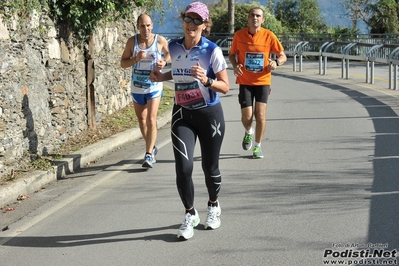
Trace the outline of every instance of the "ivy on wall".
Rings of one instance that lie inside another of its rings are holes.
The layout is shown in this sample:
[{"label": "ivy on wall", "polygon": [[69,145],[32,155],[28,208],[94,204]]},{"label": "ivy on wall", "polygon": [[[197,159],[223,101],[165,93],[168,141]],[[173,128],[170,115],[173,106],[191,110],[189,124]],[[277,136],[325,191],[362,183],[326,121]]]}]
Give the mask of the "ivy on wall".
[{"label": "ivy on wall", "polygon": [[15,14],[19,16],[17,17],[25,18],[30,16],[34,10],[40,10],[47,9],[47,1],[39,0],[32,0],[28,1],[24,0],[4,0],[0,1],[0,13],[4,18],[9,19]]},{"label": "ivy on wall", "polygon": [[116,21],[121,18],[128,19],[132,17],[134,9],[138,7],[144,7],[148,10],[161,10],[163,13],[163,0],[28,0],[0,0],[0,14],[6,19],[10,19],[16,13],[20,19],[27,18],[36,10],[41,10],[45,12],[55,21],[66,26],[70,31],[74,32],[77,39],[83,41],[87,39],[99,23]]}]

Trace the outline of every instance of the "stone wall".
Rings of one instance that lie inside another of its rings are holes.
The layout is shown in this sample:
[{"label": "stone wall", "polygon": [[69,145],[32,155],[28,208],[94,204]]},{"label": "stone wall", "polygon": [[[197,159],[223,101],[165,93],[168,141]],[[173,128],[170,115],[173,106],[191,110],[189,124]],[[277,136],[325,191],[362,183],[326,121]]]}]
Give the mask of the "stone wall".
[{"label": "stone wall", "polygon": [[[25,154],[46,155],[59,146],[68,139],[96,124],[100,123],[105,116],[129,104],[131,100],[130,93],[130,69],[121,69],[120,64],[120,57],[123,51],[127,38],[133,34],[133,26],[131,22],[123,21],[116,24],[99,27],[93,36],[92,46],[80,47],[74,44],[73,37],[56,25],[45,15],[36,14],[23,23],[18,20],[6,21],[0,17],[0,177],[9,173],[13,169],[17,171]],[[94,74],[91,84],[87,84],[87,71],[88,61],[93,66]],[[87,58],[87,51],[91,51],[91,58]]]}]

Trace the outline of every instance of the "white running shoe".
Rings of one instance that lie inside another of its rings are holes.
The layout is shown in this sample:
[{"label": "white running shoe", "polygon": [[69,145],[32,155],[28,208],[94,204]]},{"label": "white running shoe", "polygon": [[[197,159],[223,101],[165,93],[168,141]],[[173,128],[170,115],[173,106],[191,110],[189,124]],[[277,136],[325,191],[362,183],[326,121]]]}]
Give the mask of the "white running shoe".
[{"label": "white running shoe", "polygon": [[200,220],[197,210],[195,210],[195,215],[191,215],[190,213],[186,213],[184,220],[182,224],[179,229],[177,236],[178,238],[182,237],[187,240],[191,238],[194,234],[194,227],[195,227],[199,224]]},{"label": "white running shoe", "polygon": [[144,161],[142,165],[143,168],[153,168],[153,158],[151,154],[146,154],[144,158]]},{"label": "white running shoe", "polygon": [[156,157],[154,156],[156,156],[158,152],[158,148],[155,146],[154,145],[152,152],[152,160],[153,158],[152,163],[156,163]]},{"label": "white running shoe", "polygon": [[220,227],[221,223],[221,221],[219,217],[221,213],[221,209],[219,201],[217,207],[208,206],[208,213],[206,221],[204,226],[206,230],[208,227],[212,229],[216,229]]}]

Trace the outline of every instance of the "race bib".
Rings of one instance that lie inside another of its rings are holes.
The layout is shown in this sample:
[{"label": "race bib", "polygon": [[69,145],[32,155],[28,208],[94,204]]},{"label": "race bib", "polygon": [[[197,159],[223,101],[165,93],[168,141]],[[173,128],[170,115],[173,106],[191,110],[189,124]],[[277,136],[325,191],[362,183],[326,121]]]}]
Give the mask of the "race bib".
[{"label": "race bib", "polygon": [[245,69],[250,72],[254,72],[256,73],[263,72],[264,64],[264,53],[251,53],[249,52],[245,54]]},{"label": "race bib", "polygon": [[200,91],[199,85],[197,81],[193,81],[195,82],[185,83],[176,83],[175,86],[175,100],[176,104],[184,107],[188,109],[196,109],[201,108],[207,106],[206,102],[201,90]]},{"label": "race bib", "polygon": [[137,63],[137,67],[132,71],[134,71],[133,80],[133,85],[138,88],[147,89],[151,87],[152,83],[149,79],[150,74],[155,64],[154,61],[155,56],[154,53],[148,53],[146,58],[145,58],[141,60]]},{"label": "race bib", "polygon": [[133,82],[135,87],[145,89],[149,88],[151,86],[151,82],[149,79],[149,75],[150,77],[151,70],[146,70],[134,69]]}]

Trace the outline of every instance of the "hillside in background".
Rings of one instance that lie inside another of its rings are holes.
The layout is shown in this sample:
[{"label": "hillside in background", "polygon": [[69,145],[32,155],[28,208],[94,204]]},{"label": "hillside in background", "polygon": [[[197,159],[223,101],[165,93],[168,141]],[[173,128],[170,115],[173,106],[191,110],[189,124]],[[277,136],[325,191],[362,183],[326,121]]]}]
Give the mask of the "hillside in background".
[{"label": "hillside in background", "polygon": [[[180,11],[184,9],[192,0],[175,0],[171,5],[170,9],[165,10],[165,18],[164,22],[159,22],[160,15],[155,15],[154,20],[154,32],[161,33],[174,33],[181,32],[182,27],[181,20],[179,20],[179,15]],[[344,27],[353,27],[350,19],[345,8],[341,5],[341,0],[318,0],[319,7],[322,12],[322,16],[325,20],[327,26],[331,28],[339,26]],[[359,23],[358,27],[361,33],[367,33],[368,31],[365,23]],[[204,0],[203,3],[207,3],[218,2],[214,1]],[[252,2],[250,1],[236,0],[236,4],[238,2]],[[165,7],[168,6],[167,0],[165,0]],[[265,0],[259,2],[264,4]],[[279,2],[281,0],[276,0],[275,3]]]},{"label": "hillside in background", "polygon": [[[351,20],[347,11],[342,5],[340,0],[318,0],[319,7],[322,12],[322,17],[324,18],[327,25],[330,28],[339,26],[351,28],[352,24]],[[358,22],[357,26],[361,34],[362,33],[368,33],[367,25],[363,22]]]}]

